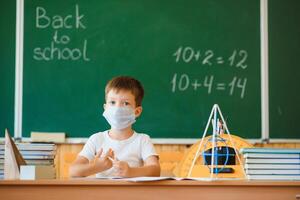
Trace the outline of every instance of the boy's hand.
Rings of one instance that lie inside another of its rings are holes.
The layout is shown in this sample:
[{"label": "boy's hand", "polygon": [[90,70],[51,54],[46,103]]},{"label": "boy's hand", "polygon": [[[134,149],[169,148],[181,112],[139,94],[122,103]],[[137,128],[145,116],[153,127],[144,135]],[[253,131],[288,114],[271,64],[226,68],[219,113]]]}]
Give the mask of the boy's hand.
[{"label": "boy's hand", "polygon": [[109,150],[105,155],[101,157],[101,156],[103,152],[103,150],[102,147],[96,155],[95,158],[95,163],[94,161],[95,166],[99,172],[104,171],[112,167],[113,165],[109,158],[107,157],[114,157],[114,153],[112,149],[109,149]]},{"label": "boy's hand", "polygon": [[113,165],[115,172],[114,176],[125,177],[130,177],[130,169],[131,169],[128,164],[128,163],[124,161],[120,161],[116,159],[113,161]]}]

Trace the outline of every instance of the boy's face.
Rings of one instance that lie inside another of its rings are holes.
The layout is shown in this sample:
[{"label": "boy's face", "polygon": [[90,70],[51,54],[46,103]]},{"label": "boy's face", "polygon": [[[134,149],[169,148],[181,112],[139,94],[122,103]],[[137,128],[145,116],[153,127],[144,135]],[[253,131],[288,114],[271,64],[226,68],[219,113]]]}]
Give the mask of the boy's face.
[{"label": "boy's face", "polygon": [[117,91],[112,89],[112,90],[109,91],[106,96],[106,102],[104,105],[104,109],[105,109],[111,106],[116,106],[120,107],[127,106],[131,107],[134,111],[136,117],[138,117],[141,113],[142,111],[142,107],[140,106],[136,107],[135,97],[132,93],[131,91],[125,90],[119,90],[117,93]]}]

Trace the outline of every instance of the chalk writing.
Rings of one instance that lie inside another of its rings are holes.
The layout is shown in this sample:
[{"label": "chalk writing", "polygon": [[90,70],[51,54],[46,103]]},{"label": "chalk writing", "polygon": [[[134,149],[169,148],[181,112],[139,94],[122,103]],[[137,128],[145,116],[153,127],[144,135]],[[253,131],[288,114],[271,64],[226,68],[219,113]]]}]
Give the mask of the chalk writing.
[{"label": "chalk writing", "polygon": [[234,49],[230,55],[224,56],[217,56],[213,50],[197,50],[189,46],[185,47],[180,46],[175,52],[173,55],[175,58],[175,62],[177,63],[181,61],[185,63],[197,62],[201,65],[205,66],[222,65],[226,64],[229,66],[231,66],[242,69],[246,69],[247,67],[247,63],[248,52],[245,50],[240,50]]},{"label": "chalk writing", "polygon": [[73,15],[72,13],[65,15],[57,15],[49,16],[46,9],[40,6],[36,7],[36,16],[35,27],[40,31],[53,31],[53,35],[48,44],[35,47],[33,50],[33,59],[40,61],[64,60],[68,60],[77,61],[77,60],[90,61],[87,53],[88,47],[88,43],[87,39],[83,39],[81,44],[75,43],[72,44],[72,38],[68,35],[58,31],[66,29],[73,29],[77,31],[84,30],[88,27],[84,21],[86,17],[81,13],[78,5],[76,3]]},{"label": "chalk writing", "polygon": [[190,90],[192,90],[196,92],[199,91],[204,91],[209,95],[213,93],[214,92],[226,92],[229,94],[228,95],[232,96],[236,94],[242,99],[245,97],[246,92],[247,78],[234,76],[231,78],[229,82],[224,81],[216,79],[217,78],[213,75],[207,75],[203,77],[195,78],[191,78],[189,75],[185,74],[180,74],[174,73],[174,74],[171,80],[171,90],[173,93],[178,92],[184,92]]}]

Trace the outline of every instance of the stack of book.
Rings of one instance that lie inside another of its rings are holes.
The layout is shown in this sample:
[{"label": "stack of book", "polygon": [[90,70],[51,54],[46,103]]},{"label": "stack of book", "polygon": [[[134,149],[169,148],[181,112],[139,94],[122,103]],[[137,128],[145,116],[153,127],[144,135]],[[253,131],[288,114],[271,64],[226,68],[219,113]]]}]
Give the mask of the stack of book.
[{"label": "stack of book", "polygon": [[[56,152],[56,145],[54,144],[40,143],[16,143],[16,145],[23,157],[26,162],[27,165],[31,165],[40,166],[40,165],[45,166],[50,166],[54,169],[52,170],[55,171],[55,165],[54,161]],[[2,142],[2,144],[0,144],[0,179],[4,179],[4,158],[5,146]],[[52,178],[55,178],[55,174],[53,175],[54,177]]]},{"label": "stack of book", "polygon": [[286,149],[264,148],[245,148],[240,150],[243,155],[244,159],[244,168],[248,179],[255,180],[300,180],[300,149]]}]

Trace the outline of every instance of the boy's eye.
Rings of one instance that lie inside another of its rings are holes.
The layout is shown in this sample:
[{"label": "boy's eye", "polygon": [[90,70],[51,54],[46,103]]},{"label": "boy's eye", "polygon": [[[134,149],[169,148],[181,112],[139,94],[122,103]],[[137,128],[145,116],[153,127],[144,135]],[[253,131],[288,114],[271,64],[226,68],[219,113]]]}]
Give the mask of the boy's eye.
[{"label": "boy's eye", "polygon": [[123,105],[126,106],[130,105],[130,103],[128,102],[123,102]]},{"label": "boy's eye", "polygon": [[109,101],[110,106],[111,105],[115,105],[115,101]]}]

